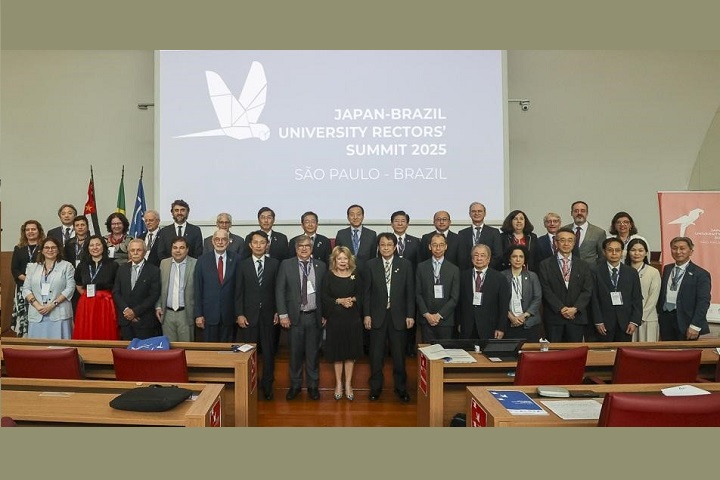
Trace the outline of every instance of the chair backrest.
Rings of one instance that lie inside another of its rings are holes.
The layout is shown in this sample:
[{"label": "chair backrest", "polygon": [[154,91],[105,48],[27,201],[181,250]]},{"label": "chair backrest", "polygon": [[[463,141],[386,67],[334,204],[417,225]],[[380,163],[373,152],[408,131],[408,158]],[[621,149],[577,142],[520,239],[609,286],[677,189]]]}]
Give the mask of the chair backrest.
[{"label": "chair backrest", "polygon": [[708,395],[686,396],[666,396],[654,394],[622,393],[614,392],[605,396],[597,426],[622,427],[645,427],[649,426],[668,427],[685,427],[720,426],[720,393],[713,393]]},{"label": "chair backrest", "polygon": [[0,427],[13,427],[17,426],[17,423],[12,418],[7,416],[4,416],[0,418]]},{"label": "chair backrest", "polygon": [[126,381],[157,382],[172,382],[185,383],[189,382],[187,363],[184,349],[156,350],[151,351],[143,350],[131,350],[113,347],[112,351],[115,374],[117,380]]},{"label": "chair backrest", "polygon": [[702,353],[700,349],[678,350],[658,350],[621,347],[617,351],[613,371],[612,383],[689,383],[697,381]]},{"label": "chair backrest", "polygon": [[66,379],[80,379],[84,378],[82,362],[76,348],[53,348],[37,349],[11,348],[2,348],[7,377],[27,378]]},{"label": "chair backrest", "polygon": [[582,383],[584,376],[588,350],[587,346],[563,350],[540,352],[520,352],[514,381],[514,385],[576,385]]}]

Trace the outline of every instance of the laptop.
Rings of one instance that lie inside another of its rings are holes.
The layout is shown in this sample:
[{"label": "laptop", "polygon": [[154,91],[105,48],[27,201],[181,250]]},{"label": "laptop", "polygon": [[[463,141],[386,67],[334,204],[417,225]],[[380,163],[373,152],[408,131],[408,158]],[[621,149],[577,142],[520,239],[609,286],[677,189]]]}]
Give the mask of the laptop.
[{"label": "laptop", "polygon": [[484,345],[481,345],[481,350],[483,355],[489,358],[498,358],[504,361],[516,361],[518,358],[520,349],[525,342],[525,339],[489,339],[484,341]]}]

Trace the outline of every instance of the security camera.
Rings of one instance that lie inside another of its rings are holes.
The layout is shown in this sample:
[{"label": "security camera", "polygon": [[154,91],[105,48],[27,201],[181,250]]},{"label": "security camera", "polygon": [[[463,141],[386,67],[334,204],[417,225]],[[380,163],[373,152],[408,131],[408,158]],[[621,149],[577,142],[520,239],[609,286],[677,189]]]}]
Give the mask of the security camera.
[{"label": "security camera", "polygon": [[521,102],[520,103],[520,107],[522,111],[528,111],[529,109],[529,101],[523,101]]}]

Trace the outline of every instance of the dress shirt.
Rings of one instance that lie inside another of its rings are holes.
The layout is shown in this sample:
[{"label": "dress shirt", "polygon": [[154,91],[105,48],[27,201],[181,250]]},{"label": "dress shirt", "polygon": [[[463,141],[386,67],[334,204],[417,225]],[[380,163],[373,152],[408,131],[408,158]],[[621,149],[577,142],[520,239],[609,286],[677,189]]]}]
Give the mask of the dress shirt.
[{"label": "dress shirt", "polygon": [[175,276],[179,274],[178,304],[178,308],[182,308],[185,306],[184,301],[185,280],[185,276],[187,261],[186,257],[182,262],[178,263],[173,260],[170,271],[168,294],[167,303],[166,302],[167,307],[172,308],[172,302]]}]

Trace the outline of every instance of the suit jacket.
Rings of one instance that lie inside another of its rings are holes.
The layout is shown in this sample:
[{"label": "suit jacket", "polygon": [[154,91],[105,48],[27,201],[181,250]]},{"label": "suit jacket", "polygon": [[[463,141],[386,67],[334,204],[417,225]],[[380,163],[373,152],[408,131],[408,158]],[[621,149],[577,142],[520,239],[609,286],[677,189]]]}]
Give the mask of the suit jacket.
[{"label": "suit jacket", "polygon": [[[227,250],[237,254],[242,257],[246,255],[245,250],[245,242],[243,238],[233,233],[229,233],[229,242]],[[205,238],[203,244],[203,252],[214,251],[214,246],[212,242],[212,235]]]},{"label": "suit jacket", "polygon": [[205,253],[198,258],[195,270],[195,306],[194,317],[204,317],[206,325],[230,325],[235,323],[237,316],[235,310],[235,300],[238,257],[234,252],[226,252],[226,260],[224,266],[224,279],[222,284],[220,283],[214,249]]},{"label": "suit jacket", "polygon": [[[526,246],[528,253],[528,258],[526,258],[526,263],[528,270],[535,272],[537,269],[537,260],[538,238],[536,234],[532,232],[525,236]],[[499,265],[499,270],[505,270],[512,267],[505,257],[508,250],[514,243],[514,235],[512,234],[502,233],[500,237],[501,239],[501,255]]]},{"label": "suit jacket", "polygon": [[[566,324],[570,322],[577,325],[588,324],[587,315],[592,294],[593,281],[592,272],[588,264],[576,256],[572,256],[570,279],[566,288],[557,258],[548,258],[541,262],[538,269],[538,273],[543,293],[543,314],[546,324],[551,325]],[[567,320],[559,313],[564,306],[577,308],[577,314],[573,320]]]},{"label": "suit jacket", "polygon": [[[73,237],[66,243],[63,249],[63,258],[74,266],[78,266],[79,262],[85,259],[84,246],[84,242],[82,248],[81,246],[78,253],[77,248],[77,237]],[[86,236],[85,242],[87,242],[87,238]]]},{"label": "suit jacket", "polygon": [[[315,233],[313,241],[312,257],[322,261],[327,265],[329,264],[329,260],[332,248],[330,240],[325,236]],[[289,241],[289,251],[292,255],[296,250],[295,245],[295,240],[294,238]]]},{"label": "suit jacket", "polygon": [[[414,272],[413,267],[409,260],[396,256],[392,258],[390,288],[390,308],[393,327],[396,330],[407,330],[406,318],[415,318],[415,303]],[[384,325],[388,296],[385,274],[384,258],[378,257],[368,261],[366,267],[366,276],[363,315],[372,317],[372,329],[379,329]]]},{"label": "suit jacket", "polygon": [[[184,286],[184,295],[183,297],[185,310],[183,311],[186,325],[194,325],[194,315],[195,305],[194,284],[195,272],[197,260],[189,256],[186,258],[187,262],[185,267]],[[174,260],[172,258],[162,259],[160,264],[161,286],[161,292],[155,307],[162,310],[163,316],[167,311],[168,295],[171,291],[170,278]]]},{"label": "suit jacket", "polygon": [[[420,263],[416,271],[416,301],[418,312],[422,317],[427,313],[439,313],[442,318],[439,326],[453,326],[455,322],[455,310],[458,303],[460,291],[460,275],[458,267],[451,262],[445,257],[440,269],[440,283],[443,287],[443,298],[436,299],[434,293],[434,276],[432,258]],[[423,317],[420,321],[427,323],[427,320]]]},{"label": "suit jacket", "polygon": [[[281,262],[291,256],[287,236],[279,232],[272,230],[271,238],[270,239],[269,256],[276,259]],[[252,253],[249,248],[251,234],[248,234],[245,239],[246,248],[242,249],[241,260],[250,257]]]},{"label": "suit jacket", "polygon": [[[639,326],[642,324],[643,300],[639,276],[637,270],[620,262],[617,290],[613,287],[607,262],[599,263],[593,274],[594,279],[592,300],[593,322],[599,324],[611,325],[617,323],[623,331],[627,329],[629,323],[634,323]],[[612,305],[611,294],[614,290],[621,293],[623,305]]]},{"label": "suit jacket", "polygon": [[[602,244],[607,237],[605,230],[589,223],[585,237],[579,247],[578,251],[581,259],[589,264],[592,269],[594,269],[598,262],[604,259]],[[573,223],[565,226],[571,228],[574,232],[576,227]]]},{"label": "suit jacket", "polygon": [[[500,231],[496,228],[485,224],[482,229],[480,237],[480,243],[487,245],[491,250],[491,258],[490,267],[500,271],[503,257],[503,251]],[[471,251],[476,242],[474,240],[475,226],[470,226],[458,231],[459,240],[458,263],[459,268],[463,271],[472,267]]]},{"label": "suit jacket", "polygon": [[458,305],[458,316],[461,327],[461,336],[465,338],[472,338],[471,334],[475,325],[480,339],[494,338],[494,331],[499,330],[505,332],[508,328],[509,321],[507,316],[511,295],[510,286],[502,274],[491,268],[487,268],[482,285],[482,305],[474,306],[473,301],[475,289],[475,282],[473,278],[474,267],[461,272],[460,281],[460,293]]},{"label": "suit jacket", "polygon": [[[48,230],[46,236],[56,239],[60,244],[60,245],[64,247],[64,232],[65,226],[62,225]],[[71,225],[70,232],[71,238],[75,237],[74,229]],[[101,233],[97,232],[99,234]]]},{"label": "suit jacket", "polygon": [[[552,250],[551,241],[547,233],[545,233],[537,238],[537,246],[535,254],[535,261],[536,269],[542,261],[546,259],[555,255]],[[574,256],[579,256],[579,251],[577,247],[574,247],[572,254]]]},{"label": "suit jacket", "polygon": [[[542,322],[541,308],[542,298],[542,290],[539,278],[535,272],[529,271],[523,271],[520,276],[522,284],[522,292],[521,305],[523,312],[531,314],[525,321],[525,327],[529,328]],[[512,296],[512,271],[508,269],[501,272],[510,286],[511,290],[511,300]],[[508,311],[510,311],[510,305],[508,305]]]},{"label": "suit jacket", "polygon": [[[458,234],[447,230],[446,243],[447,241],[447,249],[445,253],[445,259],[448,260],[456,266],[459,266],[460,253],[459,255],[460,240]],[[437,232],[434,230],[423,235],[421,239],[421,243],[419,255],[419,262],[425,261],[431,258],[432,254],[429,248],[431,237]]]},{"label": "suit jacket", "polygon": [[[276,297],[277,313],[281,316],[288,315],[290,319],[291,325],[297,326],[300,321],[301,299],[301,282],[297,256],[283,261],[280,265],[276,285]],[[327,269],[325,263],[317,259],[311,259],[312,264],[315,271],[315,283],[314,287],[315,291],[317,309],[315,313],[318,328],[320,328],[322,323],[322,285]]]},{"label": "suit jacket", "polygon": [[[679,330],[684,333],[691,324],[700,328],[700,335],[710,333],[707,321],[707,312],[710,306],[711,278],[709,272],[690,261],[687,266],[681,282],[677,297],[676,310]],[[660,294],[657,304],[657,313],[661,313],[666,300],[668,286],[674,264],[664,265]]]},{"label": "suit jacket", "polygon": [[[189,256],[198,259],[203,252],[203,240],[202,233],[199,227],[190,223],[186,223],[183,232],[183,236],[186,240],[188,245]],[[155,243],[158,244],[158,248],[157,253],[160,260],[171,256],[172,241],[177,237],[177,229],[173,223],[162,228]]]},{"label": "suit jacket", "polygon": [[[417,237],[407,234],[404,235],[405,247],[403,254],[401,258],[409,260],[413,267],[413,272],[419,263],[420,263],[421,239]],[[396,250],[397,253],[397,247]]]},{"label": "suit jacket", "polygon": [[[51,310],[47,316],[48,319],[54,321],[72,318],[73,313],[71,301],[75,292],[74,266],[63,260],[57,262],[48,278],[50,286],[50,292],[48,296],[49,303],[62,294],[68,300],[59,303],[57,307]],[[31,292],[41,304],[43,300],[42,294],[42,283],[44,283],[43,264],[39,263],[28,263],[25,271],[26,279],[22,288],[22,294],[25,299]],[[27,305],[28,319],[29,322],[40,322],[43,317],[34,306]]]},{"label": "suit jacket", "polygon": [[236,303],[235,311],[238,316],[242,315],[246,317],[250,327],[255,327],[261,322],[272,322],[274,315],[277,310],[275,296],[276,282],[280,263],[277,259],[266,256],[263,263],[263,283],[259,286],[255,261],[252,257],[239,261],[235,297]]},{"label": "suit jacket", "polygon": [[[154,233],[155,238],[154,238],[146,259],[148,262],[159,267],[160,265],[160,258],[158,255],[158,250],[159,244],[158,240],[160,235],[160,229],[157,229]],[[139,235],[138,238],[145,241],[148,235],[148,231],[146,233]]]},{"label": "suit jacket", "polygon": [[123,317],[123,309],[131,308],[139,320],[139,328],[153,328],[158,323],[155,314],[155,307],[161,291],[160,269],[146,261],[143,265],[134,288],[131,288],[131,276],[132,262],[124,263],[118,267],[113,290],[113,297],[117,312],[118,326],[128,326],[131,322]]},{"label": "suit jacket", "polygon": [[[358,269],[361,270],[360,265],[362,264],[369,259],[377,257],[377,239],[376,232],[363,226],[361,227],[360,242],[356,257]],[[335,246],[344,246],[348,248],[353,252],[352,235],[352,227],[348,227],[338,231],[335,240]]]}]

